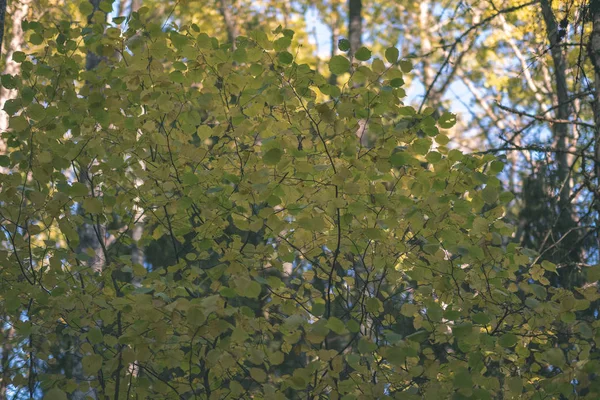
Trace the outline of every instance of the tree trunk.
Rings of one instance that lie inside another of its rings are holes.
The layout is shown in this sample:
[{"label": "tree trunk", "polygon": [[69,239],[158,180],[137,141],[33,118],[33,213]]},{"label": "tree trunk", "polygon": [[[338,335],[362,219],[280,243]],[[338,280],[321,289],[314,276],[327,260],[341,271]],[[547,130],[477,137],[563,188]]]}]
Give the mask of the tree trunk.
[{"label": "tree trunk", "polygon": [[[362,45],[362,0],[349,0],[348,5],[348,14],[349,18],[348,23],[348,39],[350,43],[350,48],[349,55],[351,60],[353,59],[354,55]],[[361,119],[358,121],[356,135],[359,139],[361,146],[368,147],[369,145],[368,124],[366,119]]]},{"label": "tree trunk", "polygon": [[[337,18],[332,22],[331,29],[331,50],[330,55],[332,59],[335,56],[337,49],[339,37],[338,22]],[[332,85],[337,85],[337,75],[332,72],[329,78],[329,83]]]},{"label": "tree trunk", "polygon": [[234,16],[233,12],[232,5],[229,0],[218,0],[218,8],[220,13],[223,18],[227,32],[228,40],[232,45],[234,50],[236,46],[235,44],[235,40],[238,35],[238,31],[236,22]]},{"label": "tree trunk", "polygon": [[423,56],[422,67],[423,65],[423,84],[426,89],[432,84],[435,73],[433,70],[429,61],[432,48],[429,29],[430,25],[429,16],[429,10],[431,5],[430,1],[424,0],[419,5],[419,25],[420,39],[421,53]]},{"label": "tree trunk", "polygon": [[0,0],[0,57],[2,53],[2,47],[4,34],[5,26],[5,17],[7,4],[7,0]]},{"label": "tree trunk", "polygon": [[361,47],[362,43],[362,0],[349,0],[348,5],[349,5],[348,14],[349,18],[348,23],[348,39],[350,43],[350,52],[349,54],[352,58],[357,50]]},{"label": "tree trunk", "polygon": [[[18,1],[14,0],[9,11],[11,19],[11,25],[10,40],[6,47],[5,66],[4,70],[1,74],[18,75],[20,72],[20,64],[13,61],[12,59],[14,52],[21,50],[24,42],[24,33],[21,24],[23,20],[27,15],[29,11],[29,7],[31,0],[22,0]],[[9,119],[7,114],[3,110],[6,101],[16,98],[17,90],[10,90],[0,86],[0,133],[5,132],[8,128]],[[4,154],[6,147],[4,141],[0,139],[0,154]],[[2,34],[4,31],[4,21],[2,21]],[[1,0],[5,4],[4,0]]]},{"label": "tree trunk", "polygon": [[596,179],[600,179],[600,0],[591,0],[589,7],[593,27],[588,46],[589,55],[595,72],[594,87],[594,98],[593,107],[595,127],[594,144],[594,169]]},{"label": "tree trunk", "polygon": [[[559,276],[555,277],[553,284],[559,284],[564,287],[572,287],[575,283],[576,268],[574,263],[579,261],[581,253],[578,241],[577,223],[574,217],[574,209],[571,203],[572,186],[571,177],[571,166],[574,161],[572,156],[566,153],[572,148],[568,123],[553,123],[553,135],[554,145],[557,150],[556,157],[556,178],[549,188],[558,190],[558,209],[554,223],[548,227],[550,236],[560,240],[560,244],[553,250],[553,262],[564,264],[565,266],[559,270]],[[572,107],[567,84],[567,69],[565,57],[561,48],[561,42],[563,38],[559,33],[558,25],[552,7],[551,0],[540,0],[541,9],[546,28],[546,33],[550,46],[550,51],[553,62],[554,83],[556,88],[556,120],[569,121]]]},{"label": "tree trunk", "polygon": [[[600,188],[600,0],[591,0],[589,6],[589,10],[592,23],[592,31],[588,45],[588,51],[594,70],[594,94],[593,109],[595,129],[593,148],[594,146],[594,172],[596,183],[596,188]],[[600,214],[600,192],[598,190],[594,193],[597,210]],[[600,239],[598,239],[600,245]]]},{"label": "tree trunk", "polygon": [[[561,49],[558,31],[558,25],[549,0],[540,0],[542,12],[546,27],[547,37],[550,43],[550,50],[553,62],[555,83],[556,84],[557,110],[556,119],[568,121],[570,112],[569,97],[566,76],[566,63]],[[570,167],[569,163],[569,159],[566,151],[569,147],[568,124],[564,123],[558,123],[554,125],[554,138],[556,147],[559,151],[557,154],[557,164],[559,183],[563,186],[559,198],[559,204],[563,213],[570,215],[569,196],[570,198],[571,188],[568,176]]]},{"label": "tree trunk", "polygon": [[139,10],[139,8],[141,8],[143,1],[141,0],[131,0],[131,6],[130,12],[134,12]]}]

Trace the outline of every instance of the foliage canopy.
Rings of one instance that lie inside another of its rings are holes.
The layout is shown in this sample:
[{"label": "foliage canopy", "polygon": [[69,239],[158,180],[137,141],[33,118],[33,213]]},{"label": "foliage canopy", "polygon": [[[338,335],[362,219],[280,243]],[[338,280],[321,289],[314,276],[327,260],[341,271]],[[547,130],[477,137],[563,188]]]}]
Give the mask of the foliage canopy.
[{"label": "foliage canopy", "polygon": [[[12,340],[23,345],[23,367],[57,364],[56,354],[72,354],[83,366],[81,377],[43,368],[36,376],[49,399],[65,399],[68,393],[93,389],[99,398],[231,399],[338,398],[497,398],[558,398],[584,387],[593,399],[600,389],[591,379],[599,364],[587,356],[598,337],[597,324],[579,320],[578,314],[598,298],[597,290],[550,288],[549,276],[556,273],[556,266],[509,242],[513,229],[503,221],[503,205],[512,198],[496,177],[504,165],[492,156],[467,155],[451,147],[443,130],[454,126],[455,116],[445,112],[436,121],[431,108],[419,113],[403,103],[403,76],[411,67],[394,48],[387,49],[383,60],[362,47],[352,60],[336,54],[328,65],[345,83],[339,87],[305,64],[296,64],[291,30],[259,31],[236,39],[235,49],[199,31],[195,24],[169,30],[147,19],[147,8],[134,13],[125,30],[104,25],[96,12],[95,24],[82,28],[67,24],[47,26],[31,21],[23,24],[38,52],[13,54],[21,66],[21,76],[2,76],[2,86],[20,91],[4,108],[10,115],[10,131],[3,133],[10,152],[0,157],[5,173],[1,175],[0,211],[7,248],[0,251],[0,309],[16,332]],[[135,262],[131,249],[143,245],[152,256],[143,264]],[[101,63],[91,71],[84,68],[87,51],[101,55]],[[28,385],[18,368],[12,377],[14,387]],[[138,222],[147,226],[141,239],[133,235]],[[86,228],[94,236],[88,244],[82,240]]]}]

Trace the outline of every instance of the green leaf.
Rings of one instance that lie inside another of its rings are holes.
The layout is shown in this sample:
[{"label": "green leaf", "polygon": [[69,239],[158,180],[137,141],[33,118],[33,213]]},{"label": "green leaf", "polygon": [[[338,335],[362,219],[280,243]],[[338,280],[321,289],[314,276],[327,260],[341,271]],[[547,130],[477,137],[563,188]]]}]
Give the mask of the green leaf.
[{"label": "green leaf", "polygon": [[110,13],[112,12],[112,1],[104,0],[99,3],[99,9],[105,13],[109,14]]},{"label": "green leaf", "polygon": [[499,200],[504,204],[508,203],[514,199],[514,194],[510,192],[502,192],[499,196]]},{"label": "green leaf", "polygon": [[263,161],[264,161],[266,165],[275,165],[279,163],[283,155],[283,151],[281,149],[277,148],[273,148],[269,150],[263,155]]},{"label": "green leaf", "polygon": [[482,197],[487,204],[493,204],[497,202],[498,200],[499,195],[498,191],[498,187],[490,187],[488,184],[481,192]]},{"label": "green leaf", "polygon": [[102,213],[103,205],[101,201],[99,199],[95,198],[86,198],[85,200],[84,198],[82,205],[86,212],[93,214],[98,214]]},{"label": "green leaf", "polygon": [[329,63],[329,68],[332,73],[338,75],[342,74],[349,71],[350,65],[351,65],[349,60],[345,57],[340,55],[333,56]]},{"label": "green leaf", "polygon": [[368,312],[378,315],[382,310],[382,305],[380,301],[376,298],[371,297],[367,299],[366,304],[366,308]]},{"label": "green leaf", "polygon": [[367,339],[362,337],[359,341],[358,345],[358,349],[361,354],[365,354],[370,353],[376,350],[377,348],[377,344],[371,342]]},{"label": "green leaf", "polygon": [[250,281],[245,291],[244,290],[244,295],[245,297],[254,298],[258,298],[262,290],[261,286],[258,282],[254,281]]},{"label": "green leaf", "polygon": [[560,368],[565,365],[565,356],[563,351],[559,348],[552,348],[548,350],[542,354],[549,364]]},{"label": "green leaf", "polygon": [[455,387],[463,389],[471,389],[473,386],[473,381],[470,373],[467,369],[463,368],[461,368],[455,375],[453,380],[454,384]]},{"label": "green leaf", "polygon": [[265,382],[267,378],[267,375],[265,371],[261,369],[257,368],[250,368],[250,376],[256,381],[260,383]]},{"label": "green leaf", "polygon": [[505,164],[503,162],[499,161],[493,161],[490,165],[490,173],[495,175],[496,174],[501,173],[504,168]]},{"label": "green leaf", "polygon": [[348,330],[353,333],[359,332],[360,328],[360,326],[358,322],[354,320],[350,320],[349,322],[348,320],[347,326]]},{"label": "green leaf", "polygon": [[541,300],[545,300],[547,296],[547,294],[546,290],[543,286],[536,284],[530,284],[529,286],[533,293],[537,298]]},{"label": "green leaf", "polygon": [[332,331],[338,334],[343,334],[347,332],[346,328],[343,322],[337,318],[335,317],[330,317],[327,322],[327,327]]},{"label": "green leaf", "polygon": [[396,47],[391,47],[386,49],[385,53],[385,57],[387,61],[391,63],[395,63],[398,61],[399,55],[399,51]]},{"label": "green leaf", "polygon": [[408,335],[407,335],[405,339],[414,342],[421,343],[428,339],[430,334],[426,331],[425,330],[421,330]]},{"label": "green leaf", "polygon": [[[24,52],[20,51],[15,51],[12,56],[13,61],[18,62],[16,63],[21,63],[26,60],[26,56]],[[89,2],[88,3],[89,5]]]},{"label": "green leaf", "polygon": [[371,57],[371,52],[368,48],[364,47],[361,47],[356,51],[355,55],[354,55],[356,59],[362,61],[366,61],[370,59]]},{"label": "green leaf", "polygon": [[411,71],[413,67],[412,62],[411,62],[407,60],[403,60],[399,62],[400,68],[403,73],[407,73]]},{"label": "green leaf", "polygon": [[541,264],[542,268],[543,268],[547,271],[557,273],[557,266],[553,263],[549,261],[545,260],[543,260]]},{"label": "green leaf", "polygon": [[390,86],[396,88],[403,86],[405,82],[404,81],[402,78],[395,78],[390,81]]},{"label": "green leaf", "polygon": [[82,365],[84,370],[87,374],[91,374],[95,375],[100,368],[101,370],[102,364],[102,357],[97,354],[94,354],[83,357],[82,361]]},{"label": "green leaf", "polygon": [[293,62],[294,58],[292,54],[286,51],[283,51],[278,54],[278,60],[283,64],[290,64]]},{"label": "green leaf", "polygon": [[78,182],[74,182],[69,188],[69,194],[74,197],[80,197],[87,196],[89,193],[89,188],[84,184]]},{"label": "green leaf", "polygon": [[350,42],[346,39],[343,38],[338,41],[338,49],[343,52],[345,52],[349,51],[351,46]]},{"label": "green leaf", "polygon": [[85,16],[86,16],[90,15],[93,11],[94,10],[93,6],[90,1],[86,0],[84,0],[79,3],[79,9],[81,13]]},{"label": "green leaf", "polygon": [[389,160],[391,165],[394,166],[398,167],[409,164],[409,160],[410,158],[406,153],[402,151],[398,151],[390,156]]},{"label": "green leaf", "polygon": [[277,51],[281,51],[287,49],[291,44],[291,38],[286,36],[284,36],[274,41],[274,49]]},{"label": "green leaf", "polygon": [[517,336],[511,333],[506,333],[508,334],[504,334],[499,338],[498,343],[503,347],[509,348],[514,346],[516,345],[518,340]]},{"label": "green leaf", "polygon": [[512,393],[519,394],[521,394],[523,389],[523,379],[520,377],[516,376],[514,377],[510,377],[507,381],[507,385]]},{"label": "green leaf", "polygon": [[88,332],[87,336],[90,341],[90,343],[94,344],[98,344],[102,342],[103,340],[103,336],[101,330],[97,328],[93,328]]},{"label": "green leaf", "polygon": [[62,390],[58,388],[52,388],[46,392],[43,398],[45,400],[67,400],[68,398],[66,393]]},{"label": "green leaf", "polygon": [[439,117],[438,122],[438,124],[441,128],[446,129],[452,128],[456,123],[456,115],[452,113],[446,112],[445,112]]}]

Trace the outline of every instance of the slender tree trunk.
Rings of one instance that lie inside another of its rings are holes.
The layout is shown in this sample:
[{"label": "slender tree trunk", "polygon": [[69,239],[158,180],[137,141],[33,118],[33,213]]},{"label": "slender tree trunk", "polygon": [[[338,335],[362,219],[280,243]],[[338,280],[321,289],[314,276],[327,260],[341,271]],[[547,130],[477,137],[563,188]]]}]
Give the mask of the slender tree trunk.
[{"label": "slender tree trunk", "polygon": [[[348,0],[348,39],[350,43],[350,49],[349,54],[351,61],[353,58],[355,53],[362,45],[362,0]],[[359,139],[362,146],[368,147],[369,143],[367,119],[361,119],[358,121],[356,134]]]},{"label": "slender tree trunk", "polygon": [[348,23],[348,39],[350,43],[350,56],[353,57],[356,51],[361,47],[362,43],[362,0],[348,0],[348,14],[349,18]]},{"label": "slender tree trunk", "polygon": [[[24,33],[21,26],[23,20],[29,12],[29,6],[32,0],[15,0],[11,5],[9,12],[11,20],[11,24],[10,39],[6,47],[5,63],[5,67],[2,74],[17,75],[20,73],[20,64],[12,60],[14,52],[21,50],[24,42]],[[10,90],[0,86],[0,133],[5,132],[8,128],[9,117],[3,110],[6,101],[16,98],[17,90]],[[0,139],[0,155],[6,151],[6,147],[4,141]],[[2,32],[4,32],[4,21],[2,21]]]},{"label": "slender tree trunk", "polygon": [[5,26],[5,17],[7,5],[7,0],[0,0],[0,57],[2,53],[2,47],[4,34]]},{"label": "slender tree trunk", "polygon": [[594,167],[596,178],[600,180],[600,0],[591,0],[589,6],[593,27],[588,46],[589,55],[595,72],[594,87],[594,101],[593,106],[595,125],[596,126],[594,140]]},{"label": "slender tree trunk", "polygon": [[429,12],[431,4],[430,1],[425,0],[419,3],[419,25],[420,39],[421,53],[423,56],[423,78],[422,76],[424,88],[427,88],[433,82],[433,78],[435,74],[429,62],[432,45],[430,40],[429,23]]},{"label": "slender tree trunk", "polygon": [[[542,10],[543,18],[545,22],[547,35],[550,45],[550,50],[553,62],[557,101],[558,103],[556,118],[560,120],[568,120],[570,112],[569,98],[566,75],[566,64],[563,53],[561,49],[557,22],[551,6],[551,0],[540,0]],[[563,185],[559,198],[559,202],[562,212],[570,216],[569,208],[569,199],[571,191],[571,187],[568,177],[570,167],[569,158],[566,152],[569,147],[568,124],[554,124],[554,138],[556,147],[559,151],[557,154],[557,163],[559,184]]]},{"label": "slender tree trunk", "polygon": [[[594,93],[593,110],[595,127],[594,144],[594,171],[596,182],[596,188],[600,188],[600,0],[591,0],[589,4],[589,10],[592,22],[592,33],[589,40],[588,47],[588,51],[594,70]],[[595,201],[597,210],[600,214],[600,192],[595,192]],[[598,240],[600,246],[600,237]]]},{"label": "slender tree trunk", "polygon": [[[553,128],[553,138],[556,149],[556,181],[550,189],[558,189],[558,213],[554,224],[548,227],[552,238],[560,239],[560,243],[552,250],[552,261],[565,265],[559,271],[559,275],[553,278],[553,284],[569,288],[576,284],[577,276],[577,268],[574,263],[578,262],[581,257],[581,247],[578,243],[579,234],[576,229],[577,225],[574,208],[571,200],[572,188],[571,167],[574,161],[573,156],[566,153],[572,149],[569,123],[554,123]],[[554,84],[556,88],[556,119],[566,121],[570,119],[572,107],[567,84],[567,65],[561,46],[562,38],[559,34],[558,25],[552,7],[551,0],[540,0],[541,9],[546,28],[546,33],[550,46],[550,51],[553,62]]]},{"label": "slender tree trunk", "polygon": [[[331,50],[330,55],[332,59],[335,56],[338,44],[339,33],[338,24],[339,21],[337,17],[332,23],[331,28]],[[337,84],[337,75],[332,72],[329,78],[329,82],[332,86]]]},{"label": "slender tree trunk", "polygon": [[218,0],[218,8],[220,13],[223,18],[227,32],[228,40],[232,45],[235,50],[235,40],[238,35],[238,30],[233,11],[231,2],[228,0]]},{"label": "slender tree trunk", "polygon": [[130,12],[134,12],[139,10],[140,9],[143,3],[143,0],[131,0],[130,7]]}]

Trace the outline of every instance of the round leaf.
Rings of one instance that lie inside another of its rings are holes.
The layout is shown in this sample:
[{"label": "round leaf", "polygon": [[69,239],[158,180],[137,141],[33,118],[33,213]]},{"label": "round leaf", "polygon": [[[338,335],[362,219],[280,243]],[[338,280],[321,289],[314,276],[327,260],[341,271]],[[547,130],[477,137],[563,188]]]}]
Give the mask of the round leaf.
[{"label": "round leaf", "polygon": [[345,57],[340,55],[333,56],[329,63],[329,68],[332,73],[338,75],[342,74],[348,71],[351,65],[349,60]]},{"label": "round leaf", "polygon": [[386,49],[385,53],[385,57],[388,62],[392,63],[396,63],[399,57],[399,53],[398,49],[394,47],[389,47],[391,48]]},{"label": "round leaf", "polygon": [[371,52],[368,48],[364,47],[361,47],[354,55],[356,59],[362,61],[366,61],[370,59],[371,57]]},{"label": "round leaf", "polygon": [[276,148],[272,148],[265,153],[263,157],[263,161],[268,165],[276,165],[281,160],[283,153],[282,149]]},{"label": "round leaf", "polygon": [[351,47],[350,42],[346,39],[343,38],[338,41],[338,49],[341,51],[346,52],[351,49],[349,48]]}]

